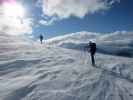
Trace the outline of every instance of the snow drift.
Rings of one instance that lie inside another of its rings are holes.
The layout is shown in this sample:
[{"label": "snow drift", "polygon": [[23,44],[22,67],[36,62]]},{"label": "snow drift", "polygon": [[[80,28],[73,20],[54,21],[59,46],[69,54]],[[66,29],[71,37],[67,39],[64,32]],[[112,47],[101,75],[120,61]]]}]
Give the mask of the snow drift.
[{"label": "snow drift", "polygon": [[[132,58],[126,57],[122,57],[114,55],[105,55],[101,53],[96,53],[96,67],[92,67],[88,53],[84,52],[81,52],[81,50],[72,49],[68,49],[56,46],[56,41],[55,46],[49,45],[41,45],[32,41],[28,41],[24,39],[20,39],[20,37],[14,37],[4,34],[0,34],[0,99],[3,100],[133,100],[133,62]],[[58,44],[59,46],[67,41],[65,38],[62,40],[58,40]],[[75,39],[79,44],[84,43],[85,39],[79,39]],[[106,42],[104,39],[104,41],[99,39],[98,46]],[[74,43],[73,38],[75,38],[75,35],[72,35],[70,40]],[[86,41],[91,39],[96,40],[97,36],[96,34],[96,38],[91,38]],[[111,42],[114,42],[112,38]],[[77,37],[81,38],[80,36]]]}]

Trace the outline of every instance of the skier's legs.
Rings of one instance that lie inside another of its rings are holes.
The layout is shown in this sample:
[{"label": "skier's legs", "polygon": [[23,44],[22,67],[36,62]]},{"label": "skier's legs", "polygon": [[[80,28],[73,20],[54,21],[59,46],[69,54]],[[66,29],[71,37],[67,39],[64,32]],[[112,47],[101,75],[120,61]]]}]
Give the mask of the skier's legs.
[{"label": "skier's legs", "polygon": [[95,62],[94,55],[92,53],[91,56],[92,65],[95,66]]},{"label": "skier's legs", "polygon": [[40,39],[41,45],[42,43],[42,39]]}]

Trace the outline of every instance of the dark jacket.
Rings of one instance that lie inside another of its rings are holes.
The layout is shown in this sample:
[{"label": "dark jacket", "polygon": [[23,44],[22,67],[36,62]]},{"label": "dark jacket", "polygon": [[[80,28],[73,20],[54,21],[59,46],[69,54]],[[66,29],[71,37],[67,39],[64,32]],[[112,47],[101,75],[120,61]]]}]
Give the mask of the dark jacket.
[{"label": "dark jacket", "polygon": [[94,55],[96,51],[96,43],[89,43],[89,46],[91,55]]},{"label": "dark jacket", "polygon": [[42,41],[43,40],[43,36],[41,34],[40,36],[40,40]]}]

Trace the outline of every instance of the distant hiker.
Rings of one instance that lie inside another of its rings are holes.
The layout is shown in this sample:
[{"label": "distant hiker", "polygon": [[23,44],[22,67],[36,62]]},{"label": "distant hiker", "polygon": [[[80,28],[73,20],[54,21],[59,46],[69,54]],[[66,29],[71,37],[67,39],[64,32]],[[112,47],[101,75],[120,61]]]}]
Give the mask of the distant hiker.
[{"label": "distant hiker", "polygon": [[40,41],[42,45],[43,39],[43,35],[41,33],[40,37]]},{"label": "distant hiker", "polygon": [[95,60],[94,56],[96,51],[96,43],[90,41],[89,44],[89,50],[91,57],[92,65],[95,66]]}]

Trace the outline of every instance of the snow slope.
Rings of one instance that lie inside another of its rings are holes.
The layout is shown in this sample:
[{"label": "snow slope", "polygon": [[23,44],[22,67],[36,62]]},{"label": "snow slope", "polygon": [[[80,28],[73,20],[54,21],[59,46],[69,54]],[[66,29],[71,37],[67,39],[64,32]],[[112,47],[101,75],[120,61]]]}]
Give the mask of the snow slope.
[{"label": "snow slope", "polygon": [[[81,50],[71,49],[48,45],[41,45],[32,41],[29,41],[25,39],[20,39],[20,37],[16,37],[5,35],[0,34],[0,100],[133,100],[133,59],[129,57],[122,57],[114,55],[105,55],[101,53],[96,53],[96,67],[92,67],[89,56],[87,52],[82,52]],[[100,43],[105,42],[99,39]],[[80,43],[80,39],[75,39]],[[72,38],[73,44],[75,43]],[[63,40],[60,41],[63,43]],[[75,36],[72,37],[75,38]]]}]

